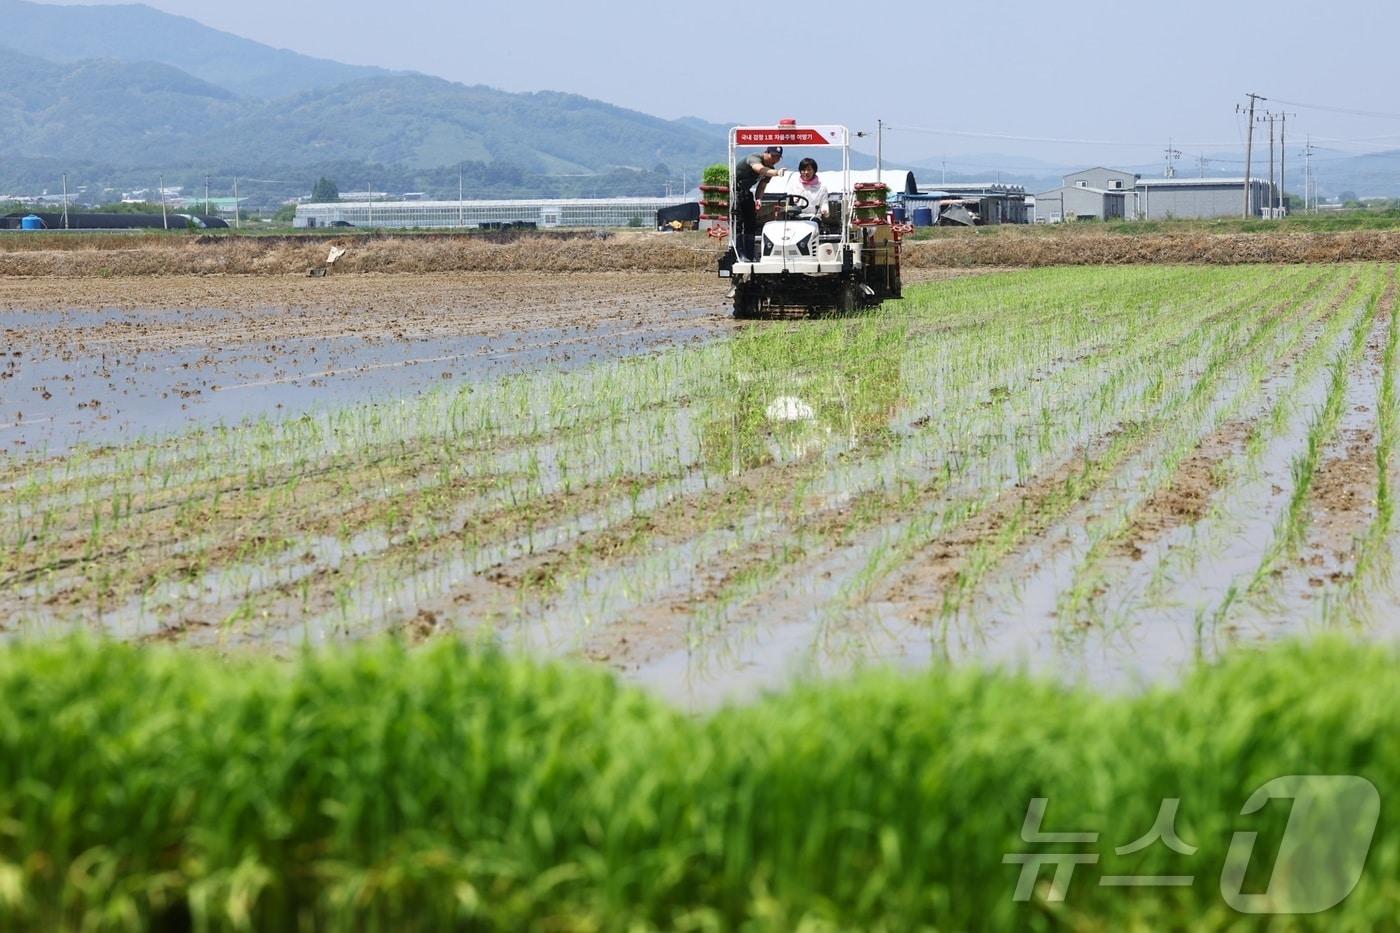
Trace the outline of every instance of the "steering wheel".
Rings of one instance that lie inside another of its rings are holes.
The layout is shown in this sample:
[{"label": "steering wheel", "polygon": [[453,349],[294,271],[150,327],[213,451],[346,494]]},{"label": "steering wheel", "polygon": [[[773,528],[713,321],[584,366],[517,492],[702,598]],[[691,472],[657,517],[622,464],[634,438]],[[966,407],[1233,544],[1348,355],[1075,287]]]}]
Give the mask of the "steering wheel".
[{"label": "steering wheel", "polygon": [[798,194],[789,194],[787,197],[787,211],[800,213],[809,207],[810,201],[806,196]]}]

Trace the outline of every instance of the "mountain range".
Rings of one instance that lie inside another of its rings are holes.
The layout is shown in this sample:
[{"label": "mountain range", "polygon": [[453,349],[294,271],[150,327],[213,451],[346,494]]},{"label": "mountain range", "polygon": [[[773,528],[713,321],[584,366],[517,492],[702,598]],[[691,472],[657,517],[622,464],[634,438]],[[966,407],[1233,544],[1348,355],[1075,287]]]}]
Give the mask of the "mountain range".
[{"label": "mountain range", "polygon": [[[141,5],[57,6],[18,0],[0,0],[0,175],[0,194],[55,190],[66,172],[71,188],[153,187],[161,175],[168,186],[199,187],[208,175],[222,194],[236,175],[245,178],[242,194],[270,204],[304,192],[323,174],[347,190],[424,191],[430,196],[455,197],[460,184],[470,197],[597,196],[675,192],[694,185],[703,166],[725,159],[727,126],[691,117],[669,120],[562,91],[515,93],[422,75],[319,59],[236,36]],[[1324,195],[1351,189],[1364,196],[1400,194],[1400,152],[1353,157],[1330,153],[1319,162],[1319,187]],[[999,179],[1038,191],[1059,183],[1051,163],[987,152],[948,162],[947,181],[988,180],[998,173],[975,168],[977,164],[1006,166]],[[946,176],[941,158],[912,163],[924,188]],[[867,155],[852,153],[857,168],[874,165]]]}]

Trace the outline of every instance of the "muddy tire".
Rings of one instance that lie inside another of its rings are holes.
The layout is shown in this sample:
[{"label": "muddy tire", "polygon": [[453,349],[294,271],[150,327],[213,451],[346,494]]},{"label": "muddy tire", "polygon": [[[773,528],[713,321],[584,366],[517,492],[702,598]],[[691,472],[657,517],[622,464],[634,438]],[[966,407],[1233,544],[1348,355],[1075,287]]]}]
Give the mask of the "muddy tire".
[{"label": "muddy tire", "polygon": [[844,315],[854,313],[859,310],[862,294],[860,287],[854,280],[845,280],[838,285],[835,306],[837,313]]},{"label": "muddy tire", "polygon": [[733,301],[733,318],[739,320],[750,320],[758,317],[760,302],[760,296],[755,289],[740,286],[736,289]]}]

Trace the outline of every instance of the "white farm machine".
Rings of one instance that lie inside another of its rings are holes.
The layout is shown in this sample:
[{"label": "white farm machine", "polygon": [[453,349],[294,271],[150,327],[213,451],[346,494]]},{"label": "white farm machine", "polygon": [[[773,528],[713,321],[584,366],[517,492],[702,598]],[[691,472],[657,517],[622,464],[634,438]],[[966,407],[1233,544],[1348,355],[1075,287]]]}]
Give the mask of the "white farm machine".
[{"label": "white farm machine", "polygon": [[797,126],[793,120],[774,125],[733,127],[729,136],[729,170],[731,180],[735,178],[738,159],[770,146],[839,149],[841,156],[840,171],[822,176],[831,198],[829,218],[801,216],[811,206],[803,195],[788,193],[793,186],[777,185],[778,192],[766,192],[757,207],[758,233],[754,243],[738,249],[736,203],[743,192],[734,191],[731,198],[729,248],[719,264],[719,277],[731,279],[734,317],[752,318],[780,308],[804,308],[810,312],[829,310],[847,314],[901,295],[899,230],[890,223],[884,184],[852,184],[848,128],[836,125]]}]

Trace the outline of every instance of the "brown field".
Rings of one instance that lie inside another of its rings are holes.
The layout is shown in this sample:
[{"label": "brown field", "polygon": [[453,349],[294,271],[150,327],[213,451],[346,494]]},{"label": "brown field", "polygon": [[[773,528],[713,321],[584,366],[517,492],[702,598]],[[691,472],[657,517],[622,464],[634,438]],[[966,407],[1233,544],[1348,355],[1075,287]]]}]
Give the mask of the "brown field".
[{"label": "brown field", "polygon": [[[626,231],[603,238],[538,234],[509,238],[474,235],[349,235],[340,237],[53,236],[0,238],[0,280],[17,277],[98,278],[171,275],[295,275],[324,263],[330,244],[347,246],[349,251],[336,266],[337,273],[701,272],[712,270],[721,251],[717,241],[702,234],[666,234]],[[976,231],[907,243],[905,261],[909,269],[1184,263],[1227,264],[1256,263],[1328,263],[1358,261],[1400,261],[1400,231],[1354,231],[1331,233],[1206,233],[1197,231],[1129,236],[1091,230],[1063,236],[1048,236],[1031,229],[1000,228],[991,236]]]}]

